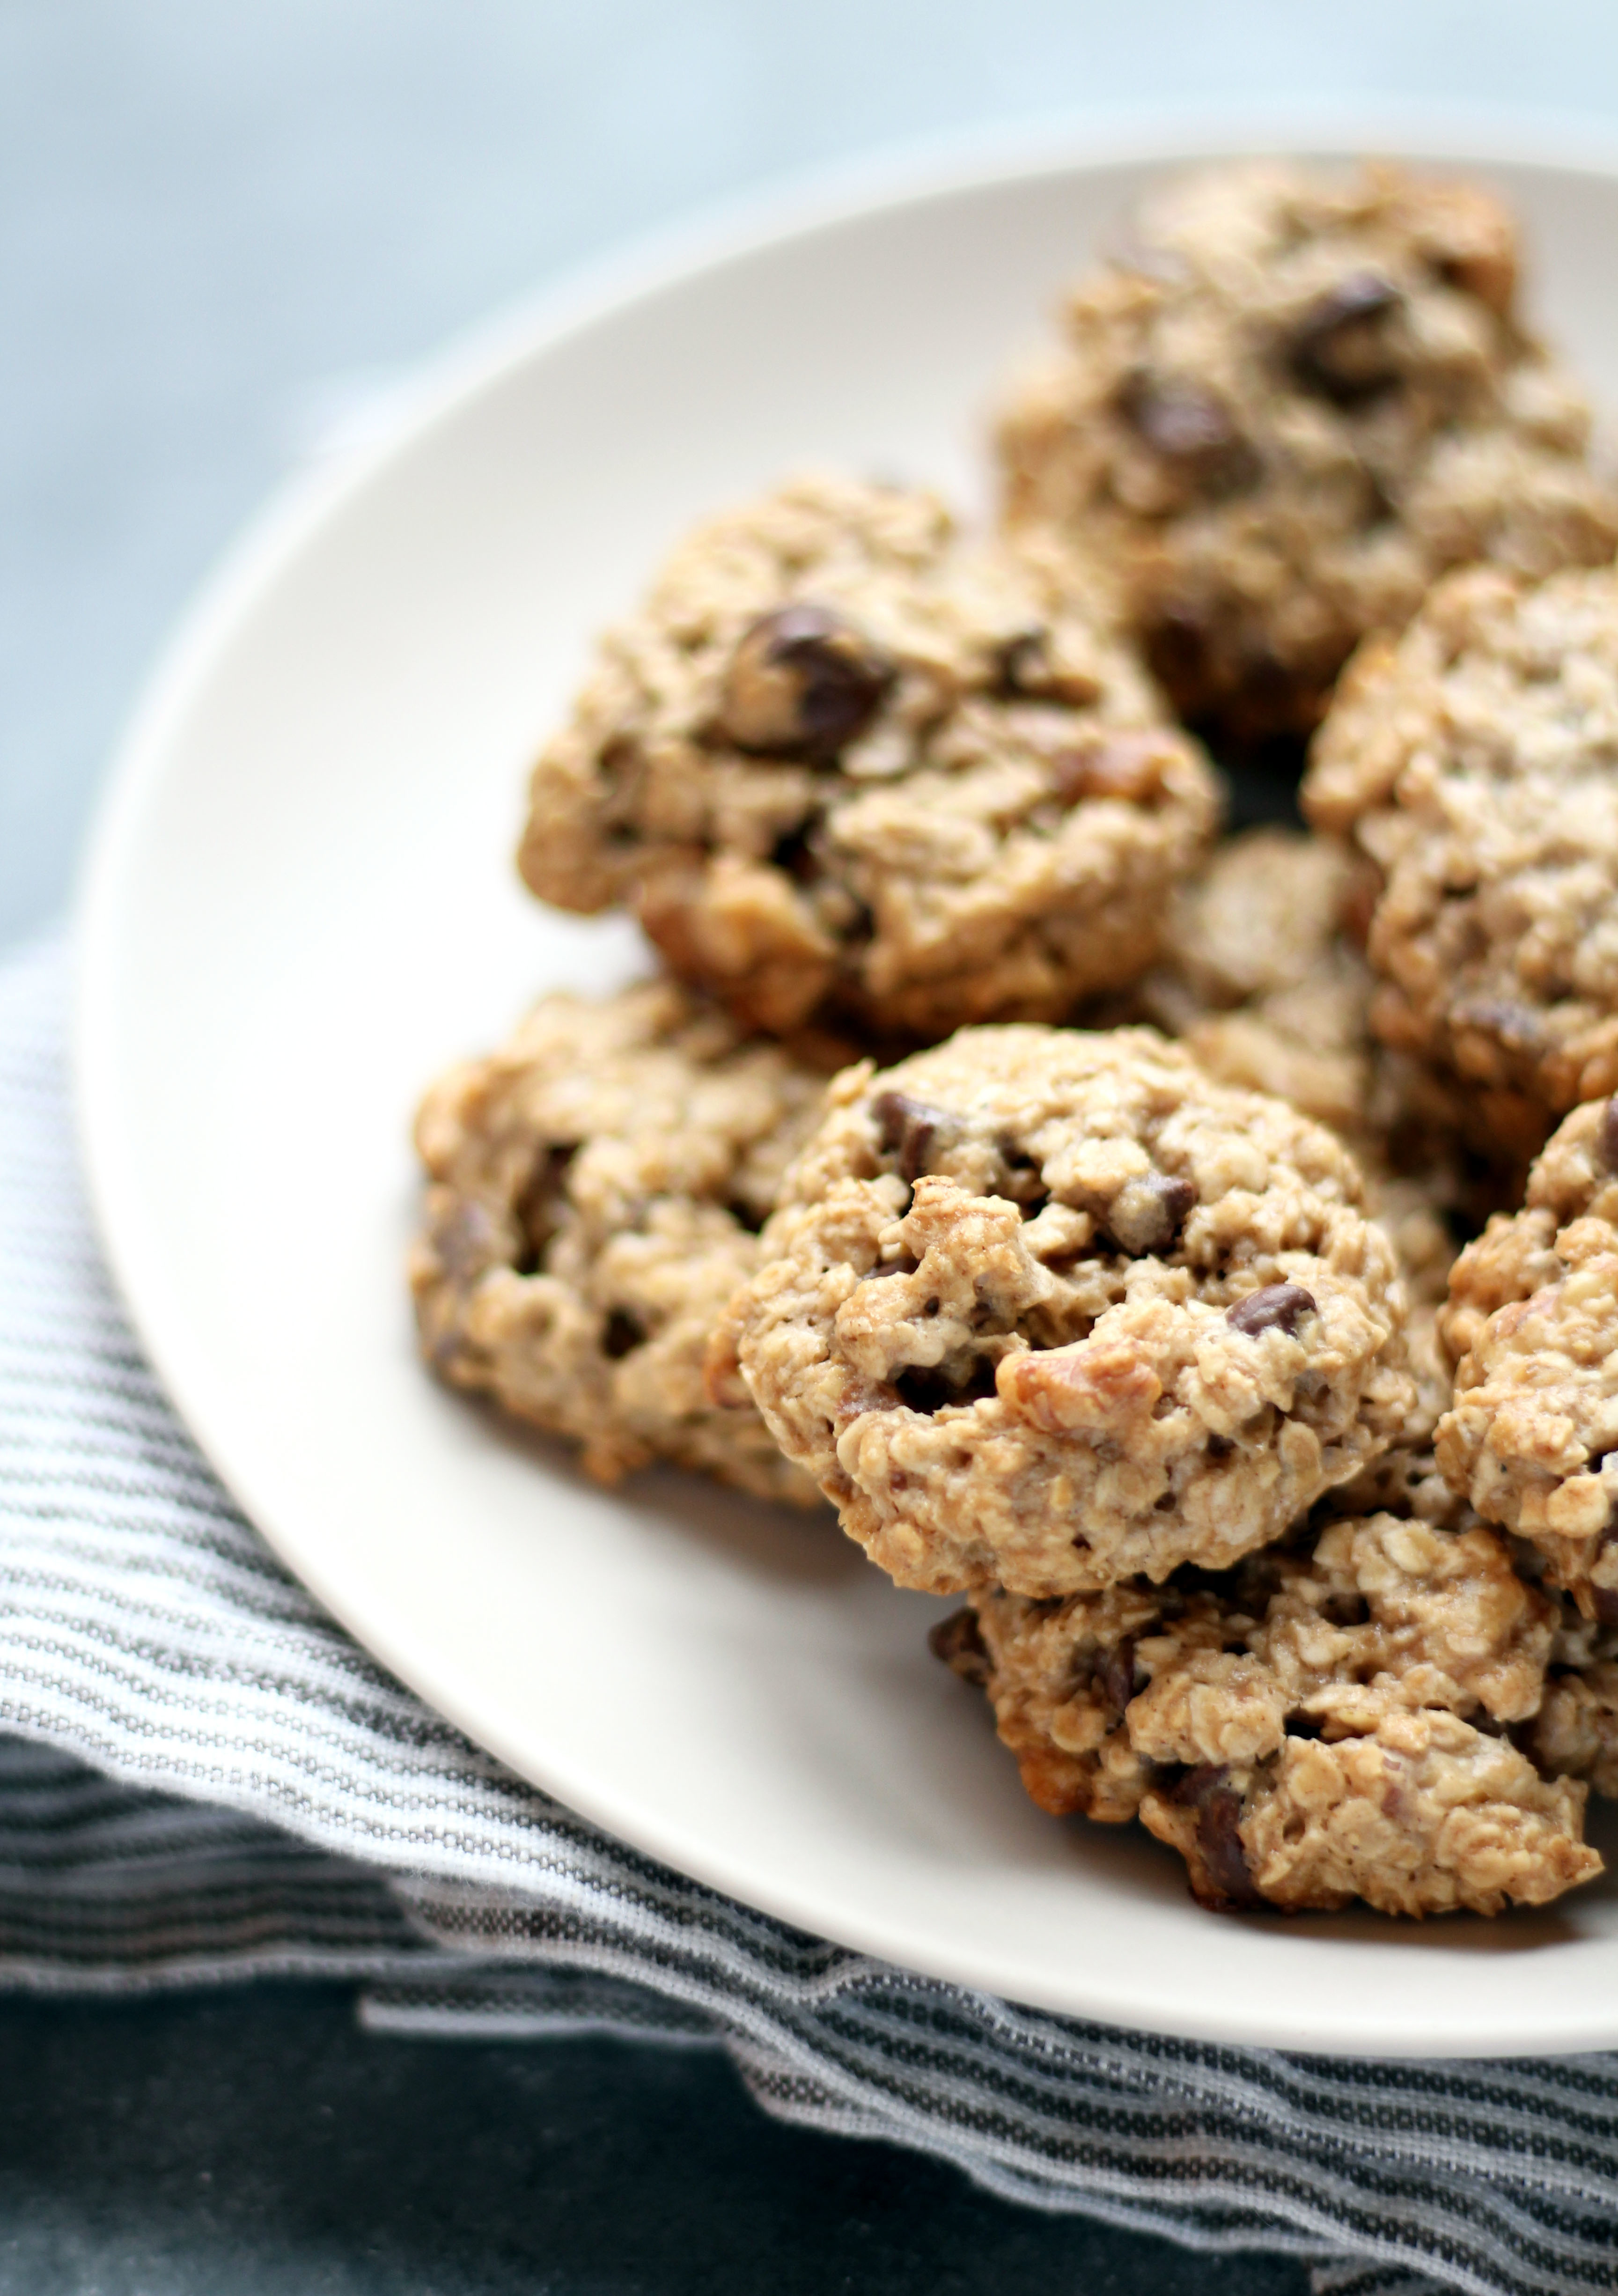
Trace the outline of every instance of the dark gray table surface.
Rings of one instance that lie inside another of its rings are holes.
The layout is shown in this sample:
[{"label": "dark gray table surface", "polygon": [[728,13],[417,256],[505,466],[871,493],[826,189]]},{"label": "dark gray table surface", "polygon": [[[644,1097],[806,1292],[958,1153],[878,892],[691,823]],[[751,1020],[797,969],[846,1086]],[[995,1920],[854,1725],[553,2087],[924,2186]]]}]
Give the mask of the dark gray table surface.
[{"label": "dark gray table surface", "polygon": [[1273,2257],[1198,2257],[1162,2241],[1008,2205],[981,2194],[953,2169],[883,2145],[789,2129],[765,2118],[719,2054],[588,2040],[474,2043],[374,2037],[357,2029],[345,1989],[264,1985],[222,1995],[119,2006],[0,2003],[0,2285],[5,2296],[991,2296],[1014,2288],[1065,2296],[1303,2296],[1304,2269]]},{"label": "dark gray table surface", "polygon": [[[1404,98],[1537,107],[1618,134],[1618,11],[1598,0],[0,0],[0,948],[62,909],[108,748],[148,656],[228,534],[337,410],[470,322],[617,238],[767,176],[920,134],[1082,111],[1104,118],[1195,103]],[[115,2006],[0,2000],[0,2296],[127,2292],[519,2292],[899,2291],[1298,2292],[1292,2264],[1195,2258],[1156,2242],[1002,2206],[933,2162],[768,2123],[719,2057],[595,2043],[455,2044],[363,2036],[342,1988],[271,1988]]]}]

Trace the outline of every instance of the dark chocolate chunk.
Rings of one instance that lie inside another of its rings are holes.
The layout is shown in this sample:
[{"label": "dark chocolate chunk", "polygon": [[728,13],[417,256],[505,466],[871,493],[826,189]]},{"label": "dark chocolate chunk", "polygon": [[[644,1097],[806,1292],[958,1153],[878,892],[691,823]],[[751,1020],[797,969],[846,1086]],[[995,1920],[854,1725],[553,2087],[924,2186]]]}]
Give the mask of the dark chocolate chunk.
[{"label": "dark chocolate chunk", "polygon": [[1120,411],[1144,442],[1167,461],[1187,472],[1206,490],[1231,493],[1254,482],[1260,467],[1256,454],[1239,430],[1228,408],[1214,391],[1195,378],[1138,369],[1126,380],[1117,398]]},{"label": "dark chocolate chunk", "polygon": [[1093,1679],[1103,1698],[1120,1718],[1134,1695],[1135,1654],[1135,1636],[1127,1635],[1114,1648],[1103,1653],[1096,1662]]},{"label": "dark chocolate chunk", "polygon": [[608,1316],[602,1341],[603,1352],[612,1360],[619,1360],[644,1343],[647,1334],[637,1320],[625,1310],[614,1308]]},{"label": "dark chocolate chunk", "polygon": [[992,1676],[992,1663],[975,1614],[968,1608],[963,1608],[930,1628],[928,1641],[932,1653],[973,1687],[986,1688]]},{"label": "dark chocolate chunk", "polygon": [[1200,694],[1210,682],[1211,633],[1203,619],[1183,601],[1168,603],[1147,635],[1149,660],[1154,672],[1172,694]]},{"label": "dark chocolate chunk", "polygon": [[1302,1287],[1287,1282],[1262,1287],[1227,1309],[1227,1320],[1233,1329],[1250,1336],[1256,1336],[1268,1330],[1277,1327],[1293,1335],[1301,1316],[1318,1308],[1314,1296]]},{"label": "dark chocolate chunk", "polygon": [[1048,634],[1044,628],[1034,627],[1020,633],[1004,643],[998,650],[999,681],[1002,691],[1008,696],[1042,694],[1049,690],[1051,676]]},{"label": "dark chocolate chunk", "polygon": [[939,1136],[953,1128],[956,1119],[950,1113],[893,1090],[880,1094],[871,1104],[883,1152],[897,1156],[899,1177],[912,1185],[927,1168],[930,1156]]},{"label": "dark chocolate chunk", "polygon": [[955,1384],[936,1366],[910,1365],[897,1373],[892,1382],[903,1405],[920,1413],[932,1414],[946,1407],[969,1404],[987,1398],[996,1393],[992,1365],[984,1359],[979,1361],[962,1384]]},{"label": "dark chocolate chunk", "polygon": [[1028,1153],[1004,1139],[999,1145],[1005,1173],[997,1182],[994,1192],[1018,1204],[1025,1219],[1034,1218],[1050,1201],[1040,1168]]},{"label": "dark chocolate chunk", "polygon": [[1172,1243],[1198,1200],[1195,1185],[1185,1177],[1154,1171],[1146,1177],[1144,1185],[1162,1208],[1162,1231],[1149,1248],[1161,1252]]},{"label": "dark chocolate chunk", "polygon": [[1169,1791],[1170,1800],[1196,1810],[1197,1844],[1204,1873],[1192,1875],[1192,1890],[1204,1906],[1216,1910],[1253,1907],[1263,1904],[1248,1866],[1239,1829],[1242,1809],[1240,1795],[1228,1784],[1228,1770],[1221,1765],[1200,1765],[1187,1772]]},{"label": "dark chocolate chunk", "polygon": [[513,1270],[520,1275],[530,1275],[540,1270],[545,1251],[555,1232],[555,1206],[569,1167],[579,1148],[577,1142],[550,1144],[540,1152],[513,1207],[523,1240]]},{"label": "dark chocolate chunk", "polygon": [[778,838],[769,855],[770,864],[801,885],[813,884],[821,873],[820,860],[811,836],[812,824],[805,822]]},{"label": "dark chocolate chunk", "polygon": [[761,617],[743,634],[730,666],[720,712],[720,730],[737,746],[752,753],[829,759],[866,729],[891,686],[894,668],[849,621],[828,609],[804,602]]},{"label": "dark chocolate chunk", "polygon": [[1138,434],[1159,453],[1172,459],[1196,459],[1228,451],[1238,436],[1229,411],[1215,395],[1195,380],[1138,370],[1128,378],[1120,394],[1120,408]]},{"label": "dark chocolate chunk", "polygon": [[1380,273],[1367,269],[1348,274],[1314,303],[1297,328],[1293,339],[1292,364],[1302,383],[1344,408],[1361,404],[1392,387],[1400,378],[1396,351],[1384,323],[1403,306],[1401,291]]}]

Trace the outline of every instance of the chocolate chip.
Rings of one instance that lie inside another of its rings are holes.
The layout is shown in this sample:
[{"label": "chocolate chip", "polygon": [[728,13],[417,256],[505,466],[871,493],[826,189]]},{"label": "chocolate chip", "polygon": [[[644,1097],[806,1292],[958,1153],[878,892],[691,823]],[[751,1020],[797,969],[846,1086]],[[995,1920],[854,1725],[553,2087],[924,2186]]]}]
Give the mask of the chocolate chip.
[{"label": "chocolate chip", "polygon": [[1618,1626],[1618,1589],[1595,1586],[1591,1590],[1595,1612],[1597,1622],[1606,1627]]},{"label": "chocolate chip", "polygon": [[1253,1337],[1272,1328],[1279,1328],[1291,1336],[1303,1314],[1317,1311],[1317,1300],[1306,1289],[1288,1282],[1262,1287],[1227,1309],[1227,1322],[1236,1331]]},{"label": "chocolate chip", "polygon": [[1007,640],[998,648],[998,663],[1001,691],[1009,696],[1039,694],[1049,691],[1051,680],[1048,633],[1040,627],[1022,632]]},{"label": "chocolate chip", "polygon": [[897,1156],[899,1177],[911,1185],[927,1169],[929,1158],[939,1136],[954,1128],[957,1119],[949,1113],[895,1090],[880,1094],[871,1104],[883,1152]]},{"label": "chocolate chip", "polygon": [[1203,620],[1187,604],[1177,602],[1167,605],[1147,635],[1149,661],[1156,677],[1175,696],[1203,694],[1210,681],[1210,652],[1211,634]]},{"label": "chocolate chip", "polygon": [[871,722],[894,681],[894,668],[851,624],[831,610],[806,602],[764,615],[744,632],[730,665],[719,715],[720,731],[741,749],[762,754],[828,759],[859,735]]},{"label": "chocolate chip", "polygon": [[804,823],[781,836],[771,849],[769,857],[770,864],[801,885],[813,884],[821,874],[820,859],[812,839],[811,824]]},{"label": "chocolate chip", "polygon": [[1253,482],[1259,473],[1258,457],[1239,430],[1226,404],[1204,384],[1188,376],[1156,373],[1141,368],[1127,378],[1117,397],[1120,411],[1139,437],[1161,456],[1194,476],[1204,489],[1229,493]]},{"label": "chocolate chip", "polygon": [[1597,1160],[1608,1172],[1618,1172],[1618,1098],[1608,1100],[1597,1127],[1595,1144]]},{"label": "chocolate chip", "polygon": [[1343,407],[1359,405],[1393,386],[1401,379],[1393,345],[1388,340],[1383,323],[1403,305],[1401,291],[1380,273],[1367,269],[1348,274],[1315,302],[1295,330],[1292,345],[1292,365],[1301,382]]},{"label": "chocolate chip", "polygon": [[604,1354],[611,1360],[620,1360],[644,1343],[647,1334],[639,1322],[625,1310],[614,1308],[608,1316],[601,1343]]},{"label": "chocolate chip", "polygon": [[937,1367],[913,1365],[901,1370],[894,1376],[893,1384],[902,1403],[918,1413],[932,1414],[946,1407],[965,1405],[985,1399],[996,1392],[992,1365],[986,1359],[976,1362],[964,1382],[957,1385]]},{"label": "chocolate chip", "polygon": [[1161,1251],[1171,1244],[1198,1200],[1197,1189],[1194,1184],[1184,1177],[1154,1171],[1146,1177],[1144,1185],[1162,1209],[1162,1234],[1152,1249]]},{"label": "chocolate chip", "polygon": [[1202,1765],[1191,1769],[1169,1790],[1169,1800],[1196,1810],[1197,1844],[1204,1873],[1192,1875],[1192,1890],[1204,1907],[1216,1910],[1256,1906],[1264,1903],[1251,1875],[1240,1835],[1241,1798],[1228,1784],[1228,1771],[1224,1765]]},{"label": "chocolate chip", "polygon": [[969,1608],[963,1608],[930,1628],[928,1641],[932,1652],[970,1685],[986,1689],[992,1676],[992,1661],[983,1640],[977,1618]]},{"label": "chocolate chip", "polygon": [[1127,420],[1156,451],[1172,459],[1201,458],[1228,451],[1238,436],[1228,410],[1215,395],[1194,380],[1138,370],[1124,381],[1118,402]]},{"label": "chocolate chip", "polygon": [[514,1273],[530,1276],[540,1269],[545,1251],[555,1231],[555,1200],[563,1185],[567,1170],[578,1150],[578,1143],[548,1144],[539,1153],[513,1207],[522,1236],[522,1245],[513,1264]]},{"label": "chocolate chip", "polygon": [[997,1182],[994,1192],[1018,1204],[1025,1219],[1036,1218],[1050,1201],[1045,1185],[1041,1168],[1031,1155],[1003,1139],[998,1145],[1005,1170]]},{"label": "chocolate chip", "polygon": [[1105,1652],[1097,1661],[1093,1678],[1096,1687],[1110,1708],[1121,1718],[1134,1694],[1135,1657],[1135,1636],[1127,1635],[1114,1648]]}]

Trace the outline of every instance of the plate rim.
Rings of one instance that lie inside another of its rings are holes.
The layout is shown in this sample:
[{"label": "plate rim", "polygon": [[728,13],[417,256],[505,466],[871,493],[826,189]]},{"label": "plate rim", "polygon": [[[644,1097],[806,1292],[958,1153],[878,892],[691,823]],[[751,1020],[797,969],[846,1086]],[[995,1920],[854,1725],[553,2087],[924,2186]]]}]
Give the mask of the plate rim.
[{"label": "plate rim", "polygon": [[[459,1700],[419,1686],[432,1669],[352,1619],[345,1593],[244,1494],[253,1479],[200,1431],[214,1418],[185,1337],[188,1318],[167,1296],[160,1241],[143,1220],[134,1177],[120,1168],[114,1040],[119,914],[136,882],[129,871],[146,800],[161,784],[167,751],[210,666],[302,550],[394,463],[508,373],[615,312],[784,242],[809,237],[874,211],[914,208],[992,184],[1136,165],[1170,166],[1253,153],[1396,153],[1422,164],[1514,165],[1618,183],[1618,138],[1552,115],[1498,108],[1385,103],[1179,107],[1173,112],[1067,113],[1014,127],[923,137],[760,184],[609,249],[458,336],[388,392],[373,433],[283,482],[225,552],[178,619],[132,710],[100,791],[73,905],[70,1070],[80,1157],[95,1232],[131,1327],[171,1404],[219,1480],[283,1564],[400,1681],[526,1781],[663,1863],[745,1905],[908,1972],[983,1992],[984,1974],[920,1957],[876,1922],[830,1918],[790,1892],[776,1897],[636,1816],[630,1825],[587,1785],[538,1775],[530,1754],[515,1755],[483,1717],[469,1722]],[[1192,2019],[1078,1984],[1051,2011],[1220,2044],[1311,2049],[1356,2056],[1499,2055],[1502,2049],[1573,2052],[1618,2044],[1618,2008],[1598,2031],[1587,2021],[1549,2041],[1403,2029],[1352,2037],[1311,2034],[1294,2013],[1267,2021],[1247,2003],[1232,2013],[1215,2001]]]}]

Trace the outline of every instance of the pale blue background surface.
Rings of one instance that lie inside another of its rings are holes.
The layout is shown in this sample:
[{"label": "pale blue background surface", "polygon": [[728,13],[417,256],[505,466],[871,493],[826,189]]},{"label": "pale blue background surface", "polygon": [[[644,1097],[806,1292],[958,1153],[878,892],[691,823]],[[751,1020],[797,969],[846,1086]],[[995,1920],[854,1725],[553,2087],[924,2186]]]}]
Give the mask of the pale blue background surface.
[{"label": "pale blue background surface", "polygon": [[[0,947],[62,908],[108,748],[150,655],[209,562],[341,398],[615,240],[764,180],[906,138],[1072,115],[1362,99],[1515,106],[1618,138],[1618,4],[1606,0],[0,0]],[[850,2290],[861,2296],[1076,2290],[1294,2296],[1299,2267],[1191,2259],[1142,2239],[1005,2210],[928,2163],[771,2128],[744,2105],[722,2065],[585,2044],[515,2054],[365,2040],[331,1995],[267,1994],[107,2011],[0,2003],[0,2296],[87,2291],[554,2291],[565,2296]]]}]

